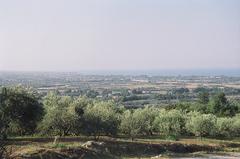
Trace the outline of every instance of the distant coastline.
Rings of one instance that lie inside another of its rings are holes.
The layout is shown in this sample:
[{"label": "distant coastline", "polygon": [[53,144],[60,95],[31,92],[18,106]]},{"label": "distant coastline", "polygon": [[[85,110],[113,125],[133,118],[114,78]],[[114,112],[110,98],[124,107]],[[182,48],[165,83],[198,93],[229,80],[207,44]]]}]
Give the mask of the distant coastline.
[{"label": "distant coastline", "polygon": [[80,73],[94,75],[140,75],[159,76],[240,76],[240,68],[236,69],[162,69],[144,70],[99,70],[77,71]]},{"label": "distant coastline", "polygon": [[137,76],[141,75],[156,76],[235,76],[239,77],[240,75],[240,68],[236,68],[232,69],[156,69],[136,70],[84,70],[74,71],[68,70],[70,71],[65,70],[61,71],[18,71],[8,70],[10,71],[4,70],[0,70],[0,74],[1,72],[8,73],[47,73],[51,72],[54,73],[74,73],[86,75],[130,75]]}]

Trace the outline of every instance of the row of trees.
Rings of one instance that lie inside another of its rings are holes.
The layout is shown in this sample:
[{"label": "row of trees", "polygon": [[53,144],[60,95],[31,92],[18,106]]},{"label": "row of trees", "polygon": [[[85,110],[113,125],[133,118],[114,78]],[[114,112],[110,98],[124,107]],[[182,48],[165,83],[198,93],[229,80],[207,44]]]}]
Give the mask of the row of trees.
[{"label": "row of trees", "polygon": [[126,111],[123,116],[122,121],[120,125],[120,130],[125,133],[132,137],[132,138],[138,135],[148,135],[153,133],[165,135],[167,137],[171,137],[176,138],[182,135],[187,136],[195,135],[201,137],[205,136],[212,137],[232,137],[240,135],[240,115],[233,117],[218,117],[212,114],[202,114],[198,112],[193,112],[187,113],[183,111],[177,110],[170,110],[150,108],[147,107],[143,109],[138,109],[130,113],[130,111]]},{"label": "row of trees", "polygon": [[[220,136],[229,137],[240,136],[240,115],[220,113],[203,113],[200,111],[186,111],[186,109],[175,109],[167,110],[162,108],[152,107],[148,107],[136,109],[126,109],[122,106],[112,101],[98,101],[84,97],[74,98],[67,96],[60,96],[55,93],[51,92],[41,100],[34,92],[20,88],[3,88],[0,95],[1,99],[0,112],[0,124],[1,138],[5,138],[8,135],[26,135],[30,134],[55,135],[65,136],[68,135],[82,135],[80,134],[92,135],[97,138],[102,135],[114,136],[118,134],[124,134],[133,139],[137,136],[142,135],[150,135],[159,134],[176,138],[177,137],[183,135],[207,136],[216,137]],[[228,100],[221,93],[217,99],[221,99],[218,107],[221,112],[232,110],[232,106],[228,104]],[[208,105],[209,101],[204,104]]]}]

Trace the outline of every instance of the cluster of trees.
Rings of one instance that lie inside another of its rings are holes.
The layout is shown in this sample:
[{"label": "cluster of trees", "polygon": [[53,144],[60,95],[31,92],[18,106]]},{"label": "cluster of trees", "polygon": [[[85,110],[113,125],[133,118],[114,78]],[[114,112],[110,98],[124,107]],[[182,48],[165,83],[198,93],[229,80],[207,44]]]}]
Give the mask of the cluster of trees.
[{"label": "cluster of trees", "polygon": [[[218,137],[232,137],[240,135],[240,116],[237,112],[237,107],[228,101],[223,93],[214,96],[210,101],[207,94],[201,94],[195,107],[205,106],[209,112],[202,109],[192,109],[192,105],[188,106],[181,105],[181,109],[171,109],[169,110],[157,107],[148,107],[133,109],[127,109],[113,101],[101,101],[88,98],[86,96],[75,98],[68,96],[61,96],[53,92],[48,93],[43,99],[38,98],[37,93],[21,88],[2,88],[0,95],[1,102],[0,109],[0,134],[2,139],[9,135],[27,135],[31,134],[54,135],[64,136],[69,135],[80,135],[82,134],[95,136],[97,138],[102,135],[114,136],[118,134],[124,134],[133,139],[138,136],[143,135],[150,135],[159,134],[176,138],[182,135],[188,135]],[[176,108],[180,107],[179,104]]]},{"label": "cluster of trees", "polygon": [[43,116],[43,120],[41,121],[37,130],[41,133],[46,134],[58,135],[62,136],[69,135],[81,135],[79,134],[94,135],[96,138],[102,134],[111,135],[116,135],[117,131],[117,126],[119,125],[121,108],[118,108],[113,101],[105,101],[107,102],[90,100],[89,98],[85,97],[81,97],[74,99],[68,96],[59,96],[52,92],[45,97],[43,102],[44,104],[45,115]]},{"label": "cluster of trees", "polygon": [[233,117],[218,117],[212,114],[204,114],[197,112],[189,112],[189,113],[179,110],[172,110],[158,109],[150,107],[151,108],[147,107],[143,109],[137,109],[131,113],[129,110],[125,111],[122,120],[120,127],[120,131],[127,134],[133,138],[139,135],[151,135],[152,133],[165,135],[167,137],[171,137],[176,138],[182,135],[186,136],[187,135],[191,136],[192,135],[200,137],[205,137],[203,136],[212,137],[232,137],[240,135],[240,114]]},{"label": "cluster of trees", "polygon": [[201,92],[198,96],[198,100],[195,102],[179,102],[174,105],[170,105],[167,109],[173,109],[184,110],[188,112],[195,111],[206,114],[213,114],[219,117],[229,116],[230,117],[235,116],[236,113],[240,113],[239,104],[239,102],[233,101],[229,101],[226,97],[224,93],[219,93],[210,97],[209,93],[205,92]]}]

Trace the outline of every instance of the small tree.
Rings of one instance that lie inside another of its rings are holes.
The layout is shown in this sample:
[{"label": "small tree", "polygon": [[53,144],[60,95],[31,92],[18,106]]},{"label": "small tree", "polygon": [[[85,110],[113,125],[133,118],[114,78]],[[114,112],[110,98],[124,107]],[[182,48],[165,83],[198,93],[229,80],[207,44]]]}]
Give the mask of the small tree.
[{"label": "small tree", "polygon": [[232,103],[229,102],[226,97],[224,93],[220,93],[213,97],[214,98],[210,101],[209,106],[209,111],[214,114],[218,116],[234,116],[238,110],[238,107]]},{"label": "small tree", "polygon": [[77,117],[74,110],[70,107],[73,101],[71,97],[65,96],[61,97],[51,91],[44,99],[44,107],[46,112],[44,117],[42,121],[39,126],[39,130],[45,134],[46,133],[54,135],[64,136],[70,134],[75,126]]},{"label": "small tree", "polygon": [[184,115],[181,111],[177,110],[165,111],[167,110],[161,110],[159,114],[156,118],[154,122],[155,128],[161,133],[167,136],[172,136],[176,137],[182,133],[184,128],[185,123],[185,119]]},{"label": "small tree", "polygon": [[204,136],[215,135],[216,121],[217,117],[211,114],[201,114],[197,112],[193,112],[188,114],[189,116],[186,123],[186,128],[189,132],[194,134],[196,136],[202,137]]},{"label": "small tree", "polygon": [[232,127],[233,129],[233,136],[240,136],[240,114],[236,115],[233,119]]},{"label": "small tree", "polygon": [[152,135],[154,130],[154,128],[153,123],[159,111],[157,111],[159,110],[153,107],[148,107],[148,106],[143,109],[140,108],[135,110],[133,113],[133,115],[135,122],[136,123],[140,130],[139,130],[140,132],[139,133],[148,135]]},{"label": "small tree", "polygon": [[72,102],[70,106],[71,112],[75,112],[75,119],[76,123],[73,130],[75,132],[73,133],[78,135],[82,133],[85,125],[84,124],[84,114],[87,107],[88,106],[92,106],[93,104],[92,100],[88,98],[85,96],[81,96],[79,97]]},{"label": "small tree", "polygon": [[118,129],[119,121],[119,116],[115,108],[116,107],[114,103],[111,101],[107,102],[96,102],[92,104],[94,105],[88,105],[85,110],[83,115],[84,119],[84,123],[83,121],[84,127],[84,132],[90,135],[94,135],[97,140],[101,134],[112,135],[116,135]]},{"label": "small tree", "polygon": [[122,133],[123,131],[123,133],[128,135],[132,140],[140,133],[141,129],[140,125],[139,127],[139,123],[136,119],[135,115],[130,110],[126,110],[123,114],[121,120],[120,129]]},{"label": "small tree", "polygon": [[230,137],[234,135],[233,128],[233,124],[234,120],[232,118],[228,118],[224,117],[226,118],[217,118],[216,129],[216,134],[220,136],[229,137]]},{"label": "small tree", "polygon": [[35,95],[35,93],[29,90],[25,89],[21,87],[15,87],[13,88],[2,88],[1,95],[0,112],[2,117],[1,117],[4,122],[4,129],[6,133],[6,131],[11,123],[15,123],[15,125],[19,128],[18,135],[29,134],[33,134],[37,125],[37,124],[42,118],[43,113],[43,109],[42,105],[39,101],[39,97]]}]

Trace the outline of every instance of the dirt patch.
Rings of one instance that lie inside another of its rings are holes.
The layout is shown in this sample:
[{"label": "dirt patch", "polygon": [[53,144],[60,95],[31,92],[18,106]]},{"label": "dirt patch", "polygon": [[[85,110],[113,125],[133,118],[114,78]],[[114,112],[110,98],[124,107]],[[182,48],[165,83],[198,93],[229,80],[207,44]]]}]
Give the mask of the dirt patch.
[{"label": "dirt patch", "polygon": [[18,152],[11,156],[12,159],[104,159],[102,158],[109,159],[114,157],[112,157],[102,153],[93,151],[88,149],[82,148],[72,148],[54,149],[47,149],[41,148],[33,151],[28,151],[30,152],[25,151],[24,153]]},{"label": "dirt patch", "polygon": [[116,142],[106,142],[106,146],[111,154],[123,156],[129,156],[127,155],[134,156],[151,156],[156,155],[167,152],[180,153],[189,153],[202,151],[206,151],[210,152],[220,150],[220,147],[211,146],[205,145],[183,144],[179,143],[171,143],[151,144],[146,143],[126,142],[118,142],[116,145]]},{"label": "dirt patch", "polygon": [[118,158],[127,157],[148,157],[155,156],[160,154],[169,153],[189,153],[205,151],[206,152],[212,152],[222,150],[223,146],[212,145],[204,144],[190,144],[175,142],[168,142],[150,143],[138,141],[131,142],[126,140],[106,139],[101,139],[98,142],[94,141],[88,141],[83,144],[80,143],[73,147],[73,142],[69,142],[70,138],[66,144],[63,143],[64,147],[54,147],[49,143],[44,143],[47,141],[40,140],[43,142],[36,142],[36,138],[32,144],[30,145],[27,144],[31,141],[22,141],[25,143],[20,145],[21,141],[17,141],[17,145],[12,156],[17,159],[31,159],[29,158],[38,159],[60,159],[64,158],[69,159],[75,159],[80,158],[85,159],[89,159],[93,158],[98,159]]}]

